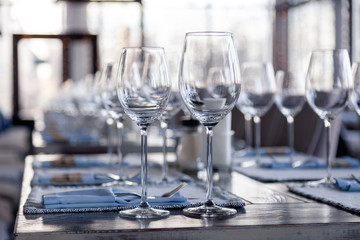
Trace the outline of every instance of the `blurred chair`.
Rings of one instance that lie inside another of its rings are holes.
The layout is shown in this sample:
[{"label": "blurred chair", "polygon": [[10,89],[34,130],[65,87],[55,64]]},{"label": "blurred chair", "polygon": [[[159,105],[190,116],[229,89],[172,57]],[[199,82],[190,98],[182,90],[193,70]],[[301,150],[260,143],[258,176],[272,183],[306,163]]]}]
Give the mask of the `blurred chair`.
[{"label": "blurred chair", "polygon": [[[297,151],[325,158],[326,156],[326,130],[323,122],[313,111],[306,102],[301,112],[295,117],[294,126],[294,149]],[[262,124],[261,129],[261,147],[272,146],[288,146],[287,124],[284,116],[280,112],[274,104],[270,110],[265,114],[261,121]],[[341,123],[341,115],[331,122],[331,145],[332,147],[331,152],[332,156],[335,156],[337,152],[337,148],[340,135]],[[241,111],[233,111],[233,129],[235,130],[237,138],[245,139],[243,128],[244,130],[244,123]]]},{"label": "blurred chair", "polygon": [[71,44],[77,41],[87,41],[91,43],[92,60],[85,60],[91,62],[92,73],[95,73],[98,69],[98,60],[97,39],[97,35],[77,33],[72,34],[14,34],[13,37],[13,124],[17,124],[26,125],[32,127],[32,121],[26,121],[25,119],[21,119],[19,113],[21,109],[20,103],[19,78],[19,55],[18,50],[19,46],[19,42],[24,39],[59,39],[62,43],[62,81],[65,81],[70,78],[70,67],[71,59],[70,48]]}]

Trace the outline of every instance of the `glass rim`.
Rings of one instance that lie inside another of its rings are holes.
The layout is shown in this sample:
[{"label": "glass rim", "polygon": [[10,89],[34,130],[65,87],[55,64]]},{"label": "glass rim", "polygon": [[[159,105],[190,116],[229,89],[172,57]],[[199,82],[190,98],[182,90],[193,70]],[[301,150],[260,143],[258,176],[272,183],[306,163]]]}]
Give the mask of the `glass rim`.
[{"label": "glass rim", "polygon": [[186,36],[210,36],[208,35],[213,36],[231,36],[232,38],[233,34],[231,32],[217,31],[197,31],[193,32],[188,32],[187,31]]},{"label": "glass rim", "polygon": [[348,50],[344,48],[340,48],[338,49],[316,49],[311,51],[311,53],[319,53],[334,52],[348,52]]},{"label": "glass rim", "polygon": [[245,61],[240,64],[242,66],[251,65],[249,66],[258,65],[269,65],[273,66],[273,63],[270,61]]},{"label": "glass rim", "polygon": [[164,51],[164,48],[163,47],[155,46],[135,46],[133,47],[124,47],[123,46],[122,51],[129,50],[145,50],[149,51],[154,50],[154,51],[156,50],[160,50]]}]

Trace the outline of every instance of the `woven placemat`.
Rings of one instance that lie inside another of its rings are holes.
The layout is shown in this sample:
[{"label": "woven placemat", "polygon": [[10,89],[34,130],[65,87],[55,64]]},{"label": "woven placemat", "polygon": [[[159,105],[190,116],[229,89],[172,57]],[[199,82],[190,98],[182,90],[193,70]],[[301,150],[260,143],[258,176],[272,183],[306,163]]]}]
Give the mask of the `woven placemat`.
[{"label": "woven placemat", "polygon": [[296,184],[287,185],[290,191],[305,197],[329,204],[349,211],[354,212],[360,214],[360,192],[352,192],[342,191],[335,188],[326,187],[324,186],[314,187],[303,185]]},{"label": "woven placemat", "polygon": [[[23,210],[25,214],[61,213],[90,212],[112,211],[116,211],[137,206],[120,206],[110,207],[80,208],[45,209],[42,203],[42,196],[45,194],[75,190],[82,190],[96,188],[93,186],[74,186],[70,187],[46,186],[34,186],[24,206]],[[153,205],[156,207],[168,209],[189,207],[194,206],[198,206],[206,201],[206,187],[204,183],[200,182],[191,182],[179,192],[181,195],[187,198],[188,203],[180,205],[169,205],[159,206]],[[245,206],[245,202],[240,198],[218,187],[213,187],[213,199],[215,203],[221,206],[234,207],[241,207]],[[153,196],[160,195],[175,187],[175,182],[170,184],[149,184],[148,189],[148,195]],[[117,186],[112,186],[122,190],[140,193],[140,186],[130,186],[121,185]]]},{"label": "woven placemat", "polygon": [[[237,157],[233,159],[233,164],[232,169],[254,179],[264,182],[275,182],[298,181],[309,181],[318,180],[324,178],[327,174],[325,163],[322,163],[322,160],[314,157],[302,154],[294,154],[294,160],[299,162],[308,160],[309,159],[314,159],[314,162],[308,163],[307,167],[294,168],[284,167],[273,168],[253,166],[246,167],[250,163],[254,163],[256,157]],[[348,178],[351,173],[358,175],[360,175],[360,168],[358,163],[355,159],[355,164],[352,165],[355,167],[338,167],[330,169],[333,177],[344,178]],[[261,158],[261,164],[266,166],[271,165],[275,158],[276,163],[274,165],[280,166],[289,161],[289,157],[284,155],[274,155],[270,156],[264,154]]]}]

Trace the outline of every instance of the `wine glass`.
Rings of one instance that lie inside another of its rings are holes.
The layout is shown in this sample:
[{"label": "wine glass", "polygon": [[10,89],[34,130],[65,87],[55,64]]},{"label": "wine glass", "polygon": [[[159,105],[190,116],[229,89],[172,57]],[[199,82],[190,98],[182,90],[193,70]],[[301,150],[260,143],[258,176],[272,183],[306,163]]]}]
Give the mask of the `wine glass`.
[{"label": "wine glass", "polygon": [[166,54],[167,58],[169,77],[170,77],[171,91],[167,106],[163,112],[160,119],[160,124],[161,130],[163,137],[163,148],[162,150],[163,154],[162,177],[162,182],[169,182],[168,172],[167,151],[167,139],[168,121],[176,115],[180,110],[182,106],[182,101],[178,86],[179,60],[180,56],[175,52],[171,52]]},{"label": "wine glass", "polygon": [[[116,86],[116,77],[117,71],[116,64],[111,62],[106,64],[103,69],[101,76],[101,97],[104,106],[110,115],[115,122],[118,132],[118,136],[117,151],[118,157],[119,171],[121,171],[121,167],[123,163],[122,151],[121,146],[122,148],[122,137],[123,123],[125,119],[125,115],[124,110],[118,99],[117,95]],[[107,121],[109,125],[111,122],[108,118]]]},{"label": "wine glass", "polygon": [[331,176],[330,135],[330,128],[331,122],[343,109],[346,105],[351,89],[351,69],[350,62],[347,50],[343,49],[339,49],[335,50],[317,50],[312,52],[307,74],[306,79],[306,97],[309,104],[315,112],[324,122],[325,127],[327,131],[326,140],[326,154],[327,174],[326,178],[321,180],[316,183],[312,183],[311,185],[330,185],[334,181]]},{"label": "wine glass", "polygon": [[241,65],[242,85],[242,91],[239,98],[238,104],[243,110],[251,115],[255,124],[255,142],[256,160],[256,164],[259,165],[260,163],[260,155],[261,133],[260,131],[261,117],[269,110],[273,103],[273,100],[276,89],[275,79],[273,67],[271,63],[263,62],[246,62]]},{"label": "wine glass", "polygon": [[152,208],[149,204],[147,198],[147,138],[148,128],[153,122],[159,118],[166,107],[171,89],[168,77],[167,66],[165,56],[164,49],[159,47],[133,47],[131,48],[123,48],[121,56],[118,71],[117,89],[118,97],[125,112],[139,127],[141,132],[141,183],[142,187],[141,196],[141,203],[137,208],[120,211],[120,216],[124,217],[141,219],[146,218],[156,218],[168,216],[170,211]]},{"label": "wine glass", "polygon": [[[207,142],[207,200],[201,207],[193,207],[184,209],[183,212],[186,216],[193,217],[224,217],[236,214],[236,210],[231,208],[226,208],[218,206],[214,203],[212,198],[213,176],[212,162],[213,162],[212,146],[213,134],[213,129],[234,107],[240,92],[240,74],[238,65],[237,54],[233,41],[232,33],[222,32],[194,32],[186,34],[179,75],[179,84],[180,92],[184,102],[191,113],[206,128]],[[208,78],[209,69],[214,67],[221,69],[220,73],[221,75],[215,78]]]},{"label": "wine glass", "polygon": [[301,73],[297,72],[289,71],[284,71],[280,70],[276,72],[277,90],[275,100],[276,104],[281,113],[285,116],[288,124],[288,137],[290,152],[290,164],[293,165],[294,143],[294,118],[301,110],[304,104],[305,100],[305,77]]},{"label": "wine glass", "polygon": [[181,110],[182,102],[180,94],[177,90],[172,90],[169,99],[168,104],[165,109],[161,116],[160,120],[160,124],[163,136],[163,150],[162,148],[163,154],[162,176],[162,181],[165,182],[169,182],[168,173],[167,151],[167,139],[168,121]]},{"label": "wine glass", "polygon": [[105,65],[103,69],[96,72],[96,73],[94,77],[94,96],[97,107],[101,114],[105,119],[105,122],[107,126],[107,152],[109,159],[110,162],[112,162],[113,154],[113,140],[112,142],[113,137],[113,133],[112,129],[114,122],[110,113],[109,112],[106,108],[104,102],[102,98],[102,74],[107,72],[106,71],[107,65]]},{"label": "wine glass", "polygon": [[351,102],[357,114],[360,116],[360,64],[359,62],[355,62],[354,61],[352,70],[353,74],[353,81],[354,89],[351,96]]},{"label": "wine glass", "polygon": [[246,106],[244,108],[244,106],[240,100],[239,100],[236,105],[239,110],[243,113],[245,122],[245,129],[246,147],[246,152],[252,152],[253,135],[252,132],[252,117]]}]

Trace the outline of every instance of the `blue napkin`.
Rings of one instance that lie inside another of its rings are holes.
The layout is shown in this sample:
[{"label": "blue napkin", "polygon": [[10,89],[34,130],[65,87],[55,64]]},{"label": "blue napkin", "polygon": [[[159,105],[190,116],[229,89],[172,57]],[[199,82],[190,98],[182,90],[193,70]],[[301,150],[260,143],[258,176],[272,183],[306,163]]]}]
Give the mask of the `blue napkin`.
[{"label": "blue napkin", "polygon": [[101,206],[109,207],[113,207],[117,206],[114,195],[111,188],[100,188],[96,189],[73,191],[47,194],[43,196],[43,204],[45,208],[66,208],[87,207],[103,207]]},{"label": "blue napkin", "polygon": [[292,166],[290,162],[262,162],[261,164],[260,162],[260,166],[261,168],[278,169],[285,169],[292,168]]},{"label": "blue napkin", "polygon": [[[44,208],[48,209],[73,208],[86,208],[109,207],[127,207],[138,206],[141,200],[138,196],[128,195],[116,197],[113,193],[126,192],[126,191],[119,189],[113,189],[110,187],[105,187],[101,188],[63,192],[59,193],[52,193],[44,195],[42,201]],[[171,197],[165,198],[149,198],[148,202],[153,206],[173,207],[187,205],[185,204],[190,204],[187,199],[178,192]]]},{"label": "blue napkin", "polygon": [[36,164],[34,161],[34,167],[50,168],[51,167],[85,167],[106,166],[110,163],[103,160],[100,160],[96,158],[85,156],[75,156],[72,158],[67,158],[57,160],[47,161],[38,161]]},{"label": "blue napkin", "polygon": [[46,175],[40,175],[39,173],[38,182],[39,184],[44,185],[54,184],[65,185],[77,184],[81,183],[86,184],[99,184],[114,181],[111,179],[106,177],[102,178],[96,178],[94,173],[72,173],[66,174],[60,173],[62,174],[54,174],[50,175],[44,174]]},{"label": "blue napkin", "polygon": [[100,139],[96,136],[92,136],[87,132],[83,132],[79,131],[77,132],[63,131],[59,131],[58,129],[63,129],[68,126],[60,126],[58,127],[52,131],[56,131],[56,136],[53,132],[46,130],[41,132],[42,139],[47,143],[58,142],[82,143],[98,143]]},{"label": "blue napkin", "polygon": [[344,179],[339,178],[335,178],[335,181],[334,186],[339,189],[344,191],[355,192],[359,192],[360,190],[360,184],[354,180]]},{"label": "blue napkin", "polygon": [[360,167],[360,161],[358,159],[350,157],[351,156],[343,156],[339,158],[338,158],[334,161],[332,161],[332,167],[337,168],[353,168]]},{"label": "blue napkin", "polygon": [[[294,162],[292,165],[289,161],[289,156],[285,155],[273,155],[272,157],[276,159],[276,161],[264,161],[259,165],[263,168],[280,169],[286,169],[291,168],[300,169],[323,168],[327,167],[325,161],[317,157],[311,156],[301,155],[294,154]],[[337,168],[353,168],[360,167],[360,162],[356,159],[348,156],[344,156],[339,158],[332,162],[332,167]],[[296,159],[299,158],[299,160]]]},{"label": "blue napkin", "polygon": [[[264,148],[260,148],[259,151],[261,156],[272,155],[282,155],[286,154],[286,155],[290,154],[290,150],[291,151],[288,147],[262,147]],[[255,157],[256,155],[256,149],[254,148],[252,148],[247,151],[246,152],[242,157]]]},{"label": "blue napkin", "polygon": [[[300,169],[321,168],[325,167],[326,166],[325,162],[321,159],[316,157],[300,157],[304,159],[298,160],[296,160],[297,156],[293,155],[295,160],[293,164],[289,162],[289,156],[285,156],[286,160],[284,161],[271,161],[263,162],[259,165],[263,168],[280,169],[287,169],[291,168]],[[274,156],[275,158],[278,156]]]}]

